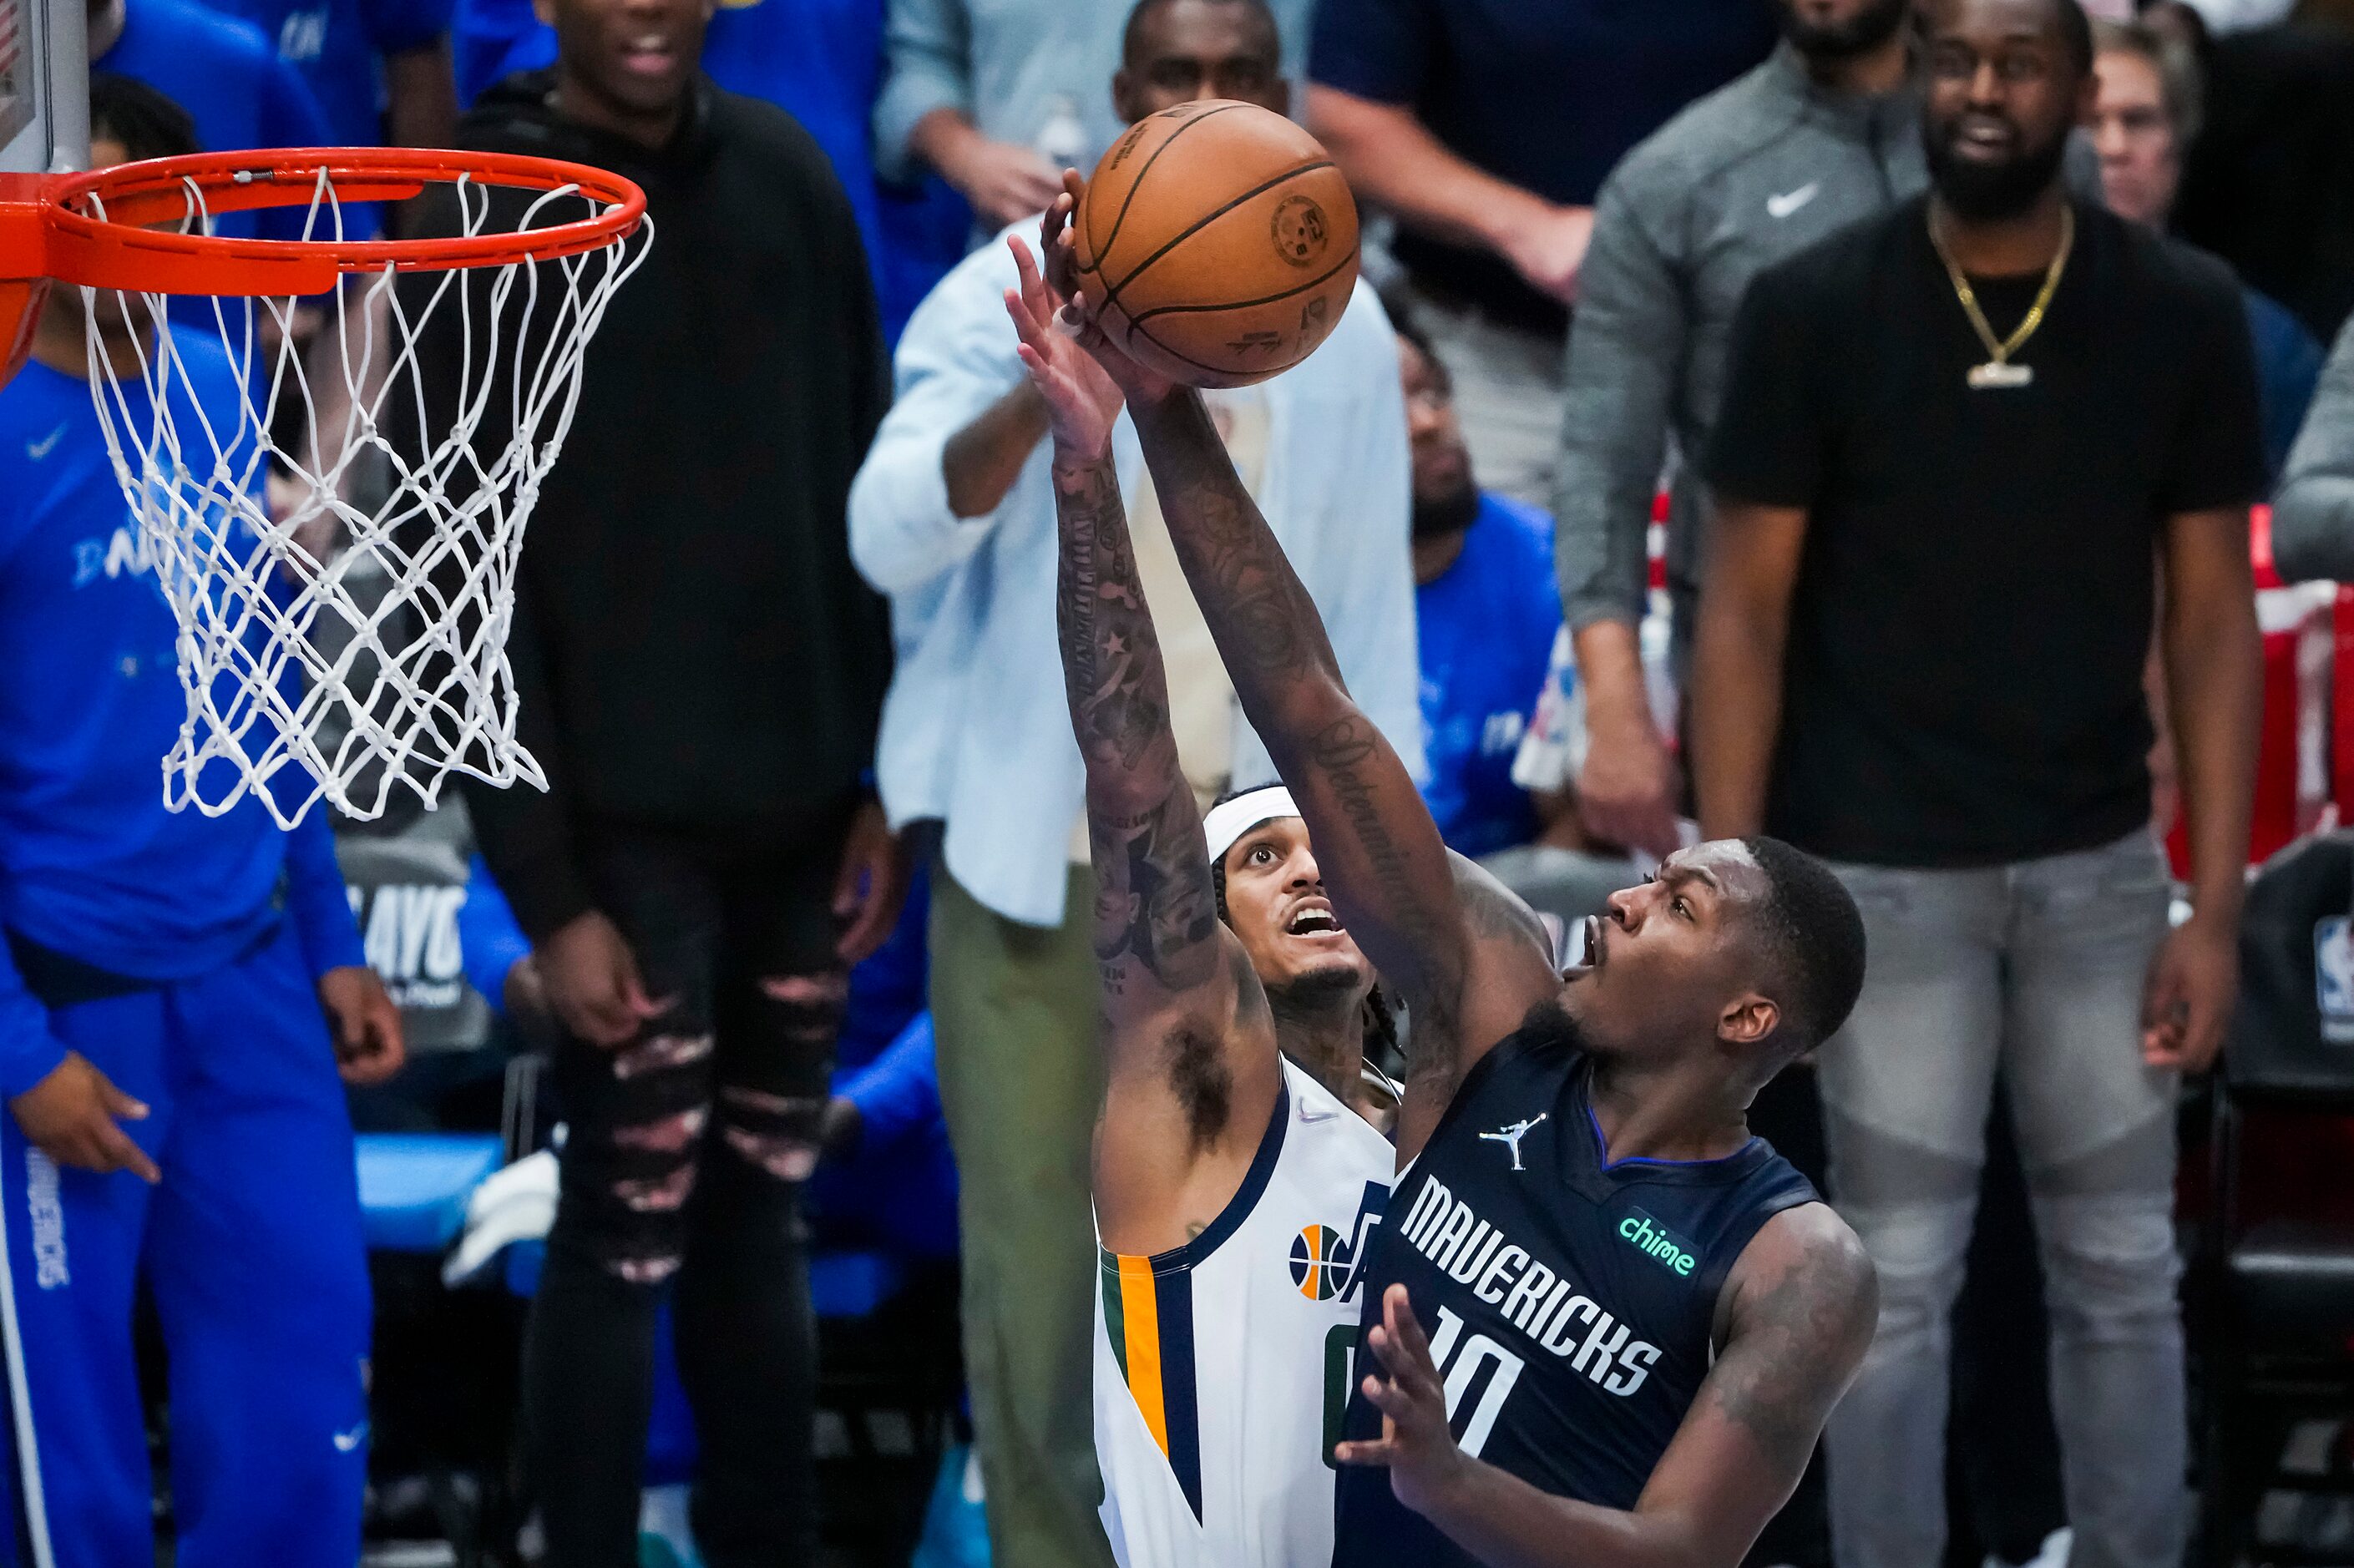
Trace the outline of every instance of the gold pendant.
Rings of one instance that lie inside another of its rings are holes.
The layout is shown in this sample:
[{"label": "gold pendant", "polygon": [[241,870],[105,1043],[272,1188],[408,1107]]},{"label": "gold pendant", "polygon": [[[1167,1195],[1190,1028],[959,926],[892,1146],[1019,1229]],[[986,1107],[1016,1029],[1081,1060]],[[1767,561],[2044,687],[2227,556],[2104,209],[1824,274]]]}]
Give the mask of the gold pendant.
[{"label": "gold pendant", "polygon": [[2008,389],[2026,387],[2032,382],[2034,374],[2031,366],[1999,361],[1991,361],[1970,367],[1967,376],[1967,383],[1971,389]]}]

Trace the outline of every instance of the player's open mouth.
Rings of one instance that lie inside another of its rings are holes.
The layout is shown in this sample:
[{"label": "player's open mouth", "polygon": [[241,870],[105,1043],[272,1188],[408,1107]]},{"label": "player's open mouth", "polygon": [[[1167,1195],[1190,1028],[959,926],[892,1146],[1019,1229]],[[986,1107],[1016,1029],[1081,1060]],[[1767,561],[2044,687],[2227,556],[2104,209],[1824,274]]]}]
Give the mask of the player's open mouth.
[{"label": "player's open mouth", "polygon": [[1297,937],[1339,937],[1345,930],[1328,905],[1318,899],[1305,904],[1292,913],[1285,927],[1286,934]]},{"label": "player's open mouth", "polygon": [[1606,921],[1602,916],[1588,916],[1580,924],[1578,929],[1581,939],[1575,958],[1563,969],[1563,978],[1567,980],[1582,978],[1598,969],[1606,959],[1605,932]]}]

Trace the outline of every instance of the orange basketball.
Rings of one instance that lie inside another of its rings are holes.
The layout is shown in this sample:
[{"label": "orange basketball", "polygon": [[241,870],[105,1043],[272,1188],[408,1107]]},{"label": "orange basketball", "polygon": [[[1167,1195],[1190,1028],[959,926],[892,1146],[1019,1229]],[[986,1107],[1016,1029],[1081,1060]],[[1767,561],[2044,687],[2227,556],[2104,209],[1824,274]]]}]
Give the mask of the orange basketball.
[{"label": "orange basketball", "polygon": [[1150,368],[1198,387],[1239,387],[1265,379],[1299,363],[1323,341],[1349,302],[1358,269],[1358,219],[1348,185],[1321,145],[1302,128],[1269,111],[1235,101],[1193,102],[1155,113],[1131,126],[1099,163],[1073,222],[1081,287],[1111,340]]}]

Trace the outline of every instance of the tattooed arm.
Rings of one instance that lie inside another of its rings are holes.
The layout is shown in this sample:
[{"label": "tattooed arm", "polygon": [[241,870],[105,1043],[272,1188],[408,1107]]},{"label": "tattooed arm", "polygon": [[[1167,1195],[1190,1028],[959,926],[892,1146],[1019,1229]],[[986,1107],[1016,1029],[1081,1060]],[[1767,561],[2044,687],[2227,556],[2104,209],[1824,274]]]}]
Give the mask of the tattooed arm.
[{"label": "tattooed arm", "polygon": [[1055,304],[1019,241],[1014,248],[1023,287],[1007,295],[1026,365],[1050,411],[1059,537],[1057,623],[1070,714],[1086,771],[1087,821],[1097,887],[1092,932],[1100,979],[1108,1087],[1095,1151],[1095,1203],[1103,1240],[1121,1253],[1156,1253],[1182,1244],[1222,1210],[1240,1184],[1276,1102],[1281,1076],[1270,1009],[1240,945],[1218,918],[1202,817],[1176,751],[1161,653],[1142,588],[1109,446],[1120,395],[1080,347],[1047,325]]},{"label": "tattooed arm", "polygon": [[1398,1128],[1401,1159],[1412,1157],[1443,1112],[1463,1072],[1558,988],[1542,927],[1522,902],[1447,849],[1420,794],[1393,747],[1347,693],[1318,609],[1234,469],[1197,393],[1177,388],[1156,399],[1131,392],[1129,399],[1180,558],[1245,709],[1304,813],[1335,908],[1380,972],[1404,994],[1411,1012],[1407,1092]]},{"label": "tattooed arm", "polygon": [[1872,1337],[1878,1312],[1876,1277],[1855,1236],[1825,1205],[1812,1204],[1775,1216],[1744,1250],[1722,1294],[1722,1350],[1632,1510],[1615,1510],[1553,1495],[1459,1450],[1449,1428],[1443,1386],[1403,1286],[1392,1287],[1369,1341],[1386,1376],[1367,1376],[1364,1392],[1384,1414],[1382,1438],[1340,1445],[1340,1462],[1387,1467],[1395,1494],[1488,1568],[1736,1568],[1767,1522],[1793,1493],[1829,1414],[1850,1383]]}]

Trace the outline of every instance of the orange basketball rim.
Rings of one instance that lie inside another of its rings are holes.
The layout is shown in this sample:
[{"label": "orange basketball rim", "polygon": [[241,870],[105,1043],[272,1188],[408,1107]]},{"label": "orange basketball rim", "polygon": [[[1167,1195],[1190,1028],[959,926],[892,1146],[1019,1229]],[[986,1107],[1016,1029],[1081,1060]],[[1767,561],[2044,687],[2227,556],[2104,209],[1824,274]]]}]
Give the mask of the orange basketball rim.
[{"label": "orange basketball rim", "polygon": [[[613,245],[634,234],[644,218],[645,196],[633,183],[602,170],[557,160],[443,150],[336,148],[206,154],[127,164],[90,173],[0,176],[0,386],[21,366],[46,291],[55,281],[140,293],[226,296],[295,296],[324,293],[348,273],[443,270],[552,260]],[[403,202],[436,184],[580,195],[597,209],[591,217],[543,228],[434,239],[268,239],[220,238],[198,231],[205,216],[266,207],[318,207],[331,229],[340,230],[329,209],[345,203]]]}]

